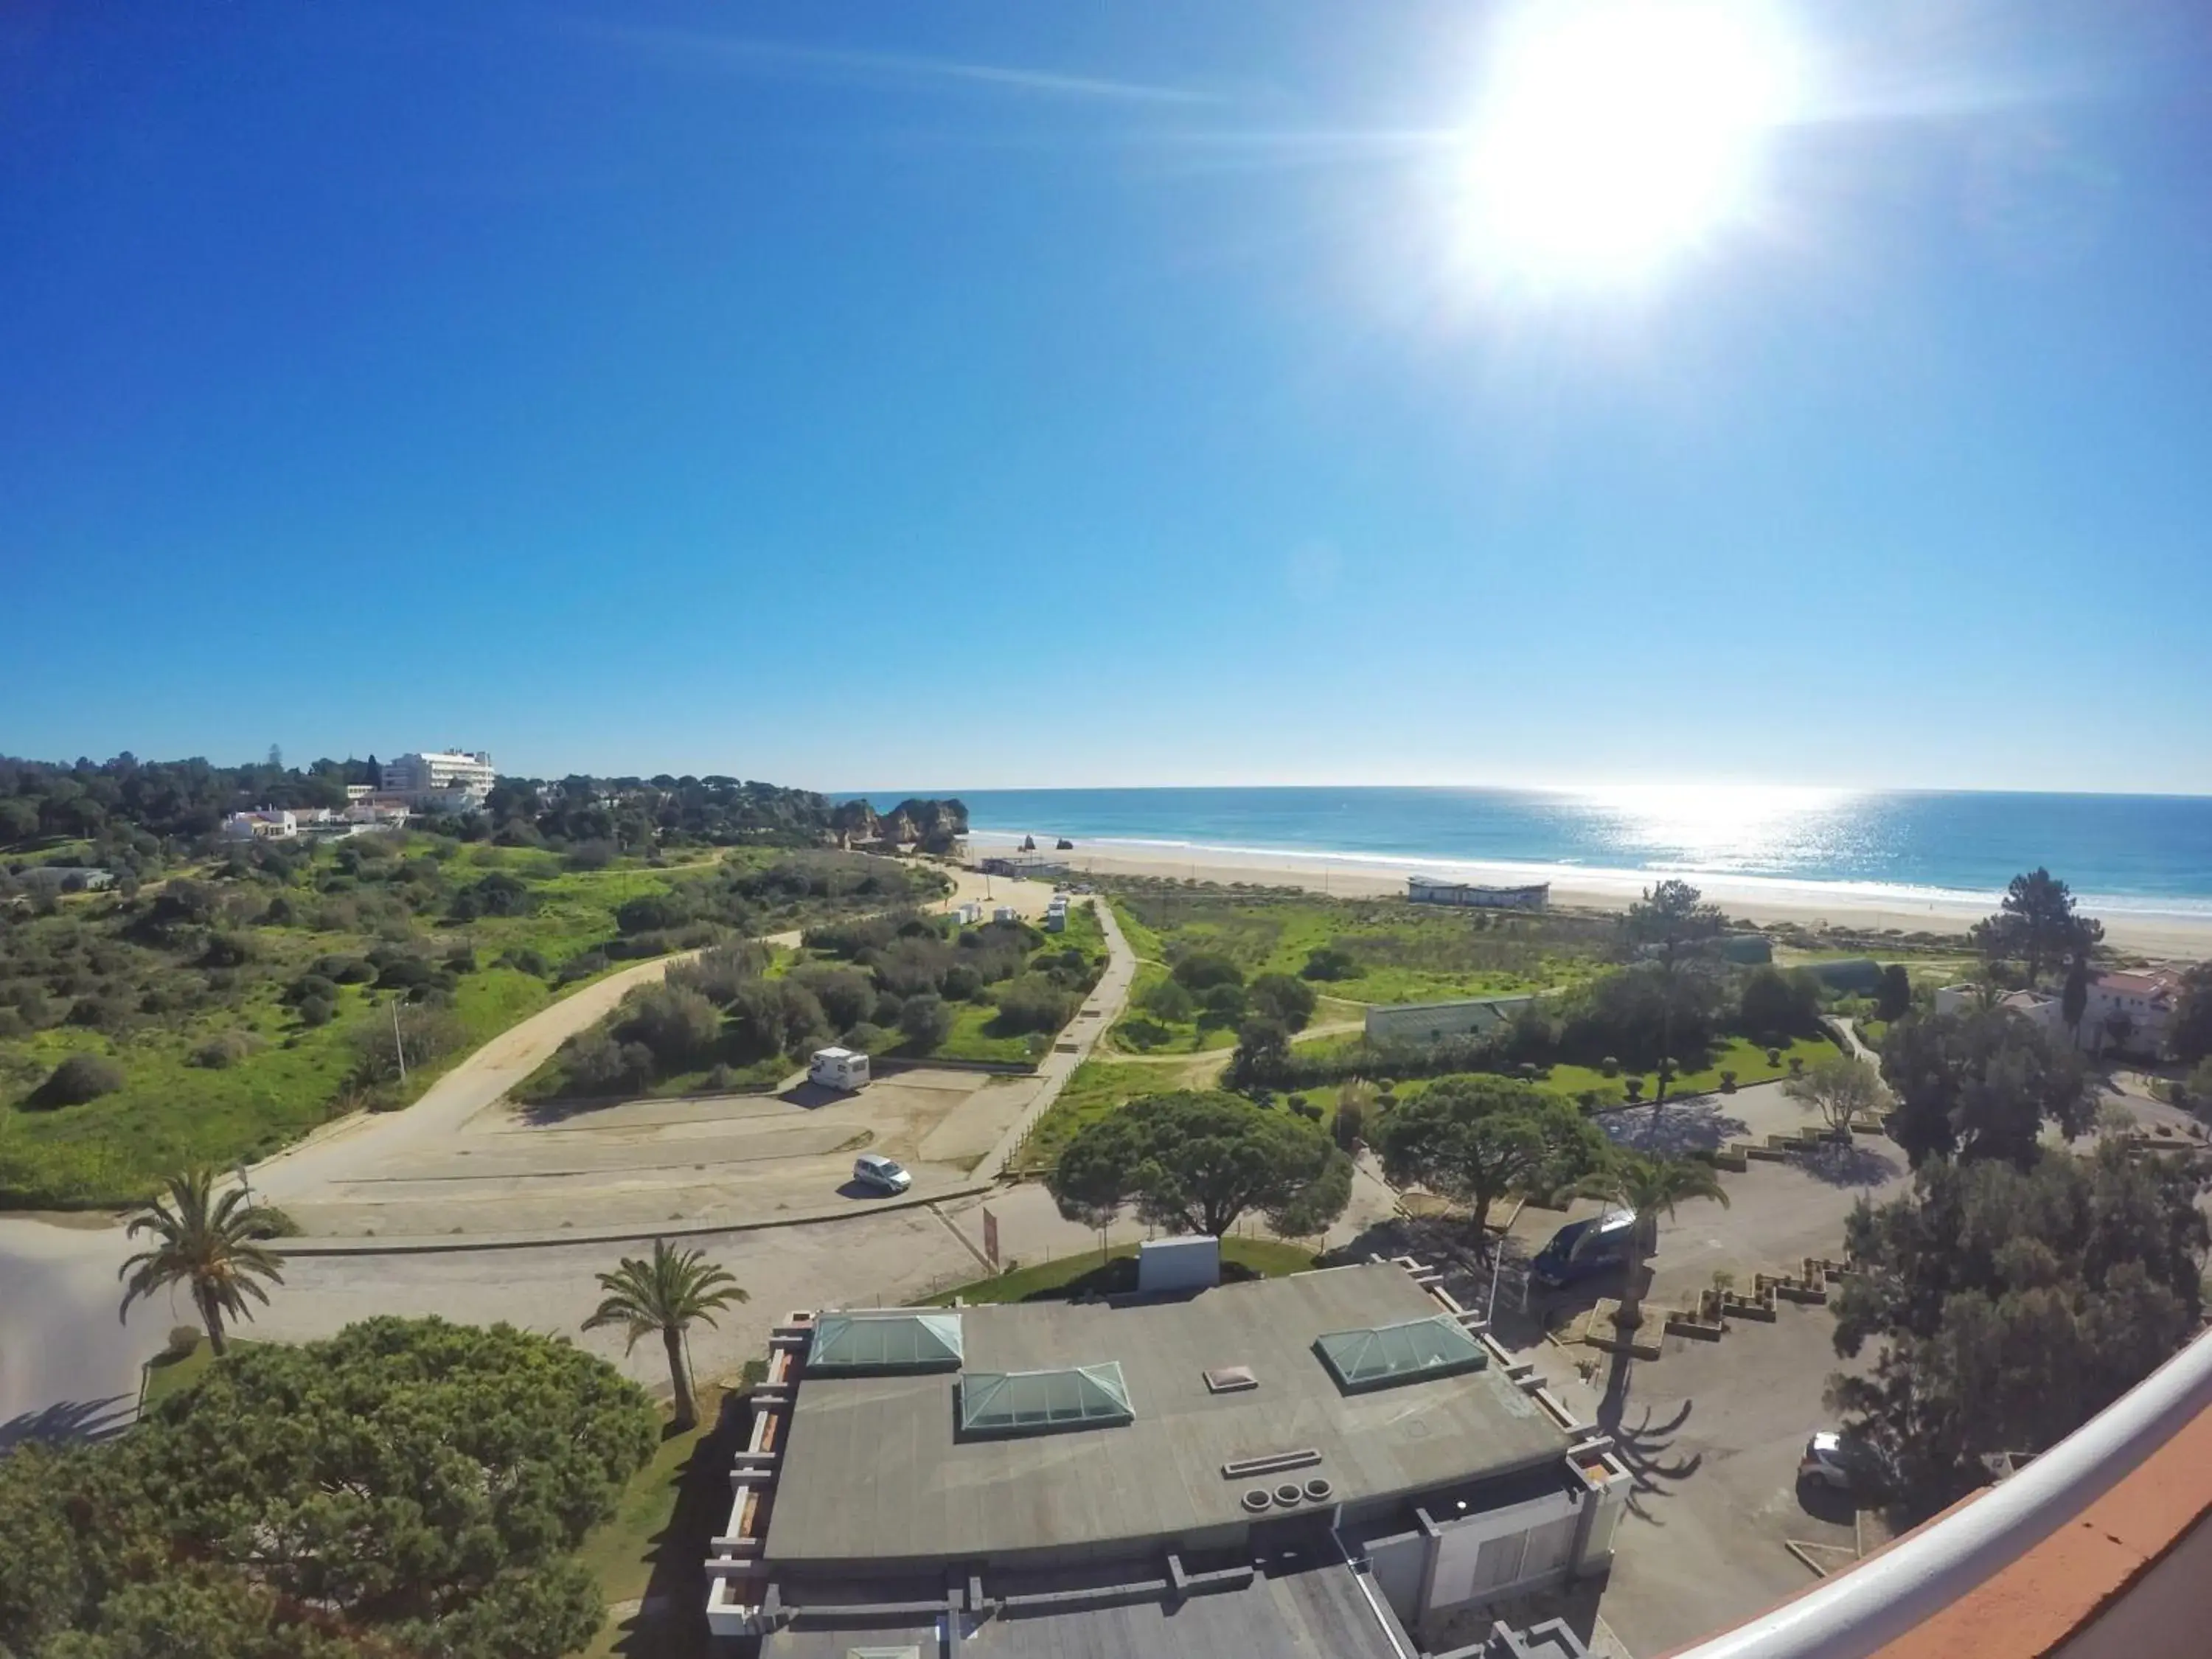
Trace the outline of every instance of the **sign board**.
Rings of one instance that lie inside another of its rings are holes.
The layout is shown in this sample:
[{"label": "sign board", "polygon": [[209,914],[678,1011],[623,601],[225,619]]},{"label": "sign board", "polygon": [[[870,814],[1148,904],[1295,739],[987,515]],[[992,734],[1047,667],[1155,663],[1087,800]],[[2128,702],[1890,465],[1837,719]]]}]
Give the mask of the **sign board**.
[{"label": "sign board", "polygon": [[981,1212],[984,1255],[994,1270],[999,1267],[1000,1261],[997,1218],[987,1206]]}]

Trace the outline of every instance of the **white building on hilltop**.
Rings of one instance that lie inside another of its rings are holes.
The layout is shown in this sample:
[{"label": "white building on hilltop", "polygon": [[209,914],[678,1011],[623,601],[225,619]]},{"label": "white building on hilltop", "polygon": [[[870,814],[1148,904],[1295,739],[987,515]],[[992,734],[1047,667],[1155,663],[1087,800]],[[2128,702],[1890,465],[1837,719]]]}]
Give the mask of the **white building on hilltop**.
[{"label": "white building on hilltop", "polygon": [[452,790],[467,791],[480,796],[489,793],[496,779],[489,751],[428,751],[403,755],[380,765],[381,793],[421,798],[441,795]]}]

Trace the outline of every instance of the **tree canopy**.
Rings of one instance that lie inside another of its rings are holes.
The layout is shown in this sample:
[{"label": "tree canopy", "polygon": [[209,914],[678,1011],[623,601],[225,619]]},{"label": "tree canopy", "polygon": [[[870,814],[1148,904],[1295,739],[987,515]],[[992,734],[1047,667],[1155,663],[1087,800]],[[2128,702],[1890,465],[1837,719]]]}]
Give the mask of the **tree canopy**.
[{"label": "tree canopy", "polygon": [[1822,1056],[1799,1075],[1783,1081],[1783,1092],[1820,1114],[1824,1123],[1831,1131],[1845,1132],[1854,1121],[1877,1116],[1887,1102],[1880,1077],[1870,1066],[1854,1057],[1838,1053]]},{"label": "tree canopy", "polygon": [[1442,1078],[1418,1096],[1400,1103],[1382,1121],[1376,1136],[1386,1175],[1394,1185],[1416,1184],[1468,1203],[1476,1238],[1481,1237],[1492,1204],[1514,1189],[1551,1191],[1582,1181],[1601,1164],[1608,1145],[1601,1131],[1571,1103],[1504,1078],[1480,1074]]},{"label": "tree canopy", "polygon": [[1279,1233],[1302,1237],[1322,1231],[1341,1213],[1350,1197],[1351,1163],[1317,1127],[1299,1118],[1224,1092],[1178,1092],[1141,1097],[1085,1127],[1069,1143],[1047,1183],[1064,1216],[1097,1224],[1131,1206],[1146,1221],[1176,1232],[1225,1233],[1247,1212],[1257,1212]]},{"label": "tree canopy", "polygon": [[1979,1483],[1983,1455],[2044,1449],[2110,1404],[2178,1349],[2197,1328],[2208,1225],[2195,1205],[2197,1176],[2158,1159],[2135,1160],[2109,1144],[2087,1158],[2051,1154],[2024,1170],[2000,1162],[1961,1165],[1938,1158],[1920,1168],[1912,1194],[1877,1207],[1863,1200],[1847,1226],[1847,1246],[1860,1270],[1846,1279],[1837,1301],[1836,1351],[1846,1358],[1877,1344],[1871,1376],[1837,1377],[1830,1394],[1859,1432],[1891,1455],[1909,1494],[1930,1509]]},{"label": "tree canopy", "polygon": [[1890,1027],[1882,1048],[1882,1077],[1898,1100],[1893,1134],[1916,1166],[1934,1155],[1954,1155],[1962,1160],[2000,1158],[2024,1166],[2034,1160],[2042,1125],[2051,1121],[2070,1139],[2086,1132],[2094,1118],[2095,1091],[2081,1056],[2009,1011],[1997,1006],[1940,1015],[1910,1015]]},{"label": "tree canopy", "polygon": [[605,1363],[557,1339],[423,1320],[375,1319],[301,1348],[257,1345],[235,1352],[120,1439],[58,1455],[33,1452],[0,1461],[0,1646],[39,1659],[131,1659],[146,1653],[302,1659],[368,1651],[433,1653],[455,1659],[551,1659],[588,1641],[604,1612],[590,1575],[568,1556],[654,1447],[658,1417],[641,1392]]},{"label": "tree canopy", "polygon": [[2076,913],[2075,902],[2067,884],[2040,867],[2011,879],[1998,913],[1974,925],[1971,934],[1977,949],[1993,960],[2018,960],[2025,965],[2031,983],[2045,968],[2085,954],[2104,937],[2101,923]]},{"label": "tree canopy", "polygon": [[2212,961],[2194,965],[2183,973],[2181,989],[2167,1028],[2167,1043],[2172,1058],[2185,1065],[2193,1065],[2212,1058]]}]

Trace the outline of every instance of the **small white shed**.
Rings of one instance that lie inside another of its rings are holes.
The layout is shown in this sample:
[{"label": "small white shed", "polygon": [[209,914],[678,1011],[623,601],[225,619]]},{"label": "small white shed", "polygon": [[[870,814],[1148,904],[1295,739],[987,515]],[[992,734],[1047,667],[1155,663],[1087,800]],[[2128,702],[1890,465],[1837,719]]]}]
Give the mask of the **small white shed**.
[{"label": "small white shed", "polygon": [[1015,907],[1001,905],[994,908],[993,919],[994,922],[1012,922],[1019,921],[1019,912]]},{"label": "small white shed", "polygon": [[809,1081],[820,1085],[846,1091],[858,1091],[870,1081],[869,1057],[866,1054],[834,1046],[813,1053],[809,1072]]}]

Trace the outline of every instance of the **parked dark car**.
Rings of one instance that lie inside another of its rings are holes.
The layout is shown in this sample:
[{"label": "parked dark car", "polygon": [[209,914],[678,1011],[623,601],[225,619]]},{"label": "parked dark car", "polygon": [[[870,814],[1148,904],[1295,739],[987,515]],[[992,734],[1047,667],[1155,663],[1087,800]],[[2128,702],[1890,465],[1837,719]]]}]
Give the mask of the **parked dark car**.
[{"label": "parked dark car", "polygon": [[1630,1262],[1635,1245],[1636,1218],[1632,1212],[1613,1211],[1601,1216],[1571,1223],[1560,1228],[1531,1261],[1530,1273],[1539,1283],[1557,1289]]}]

